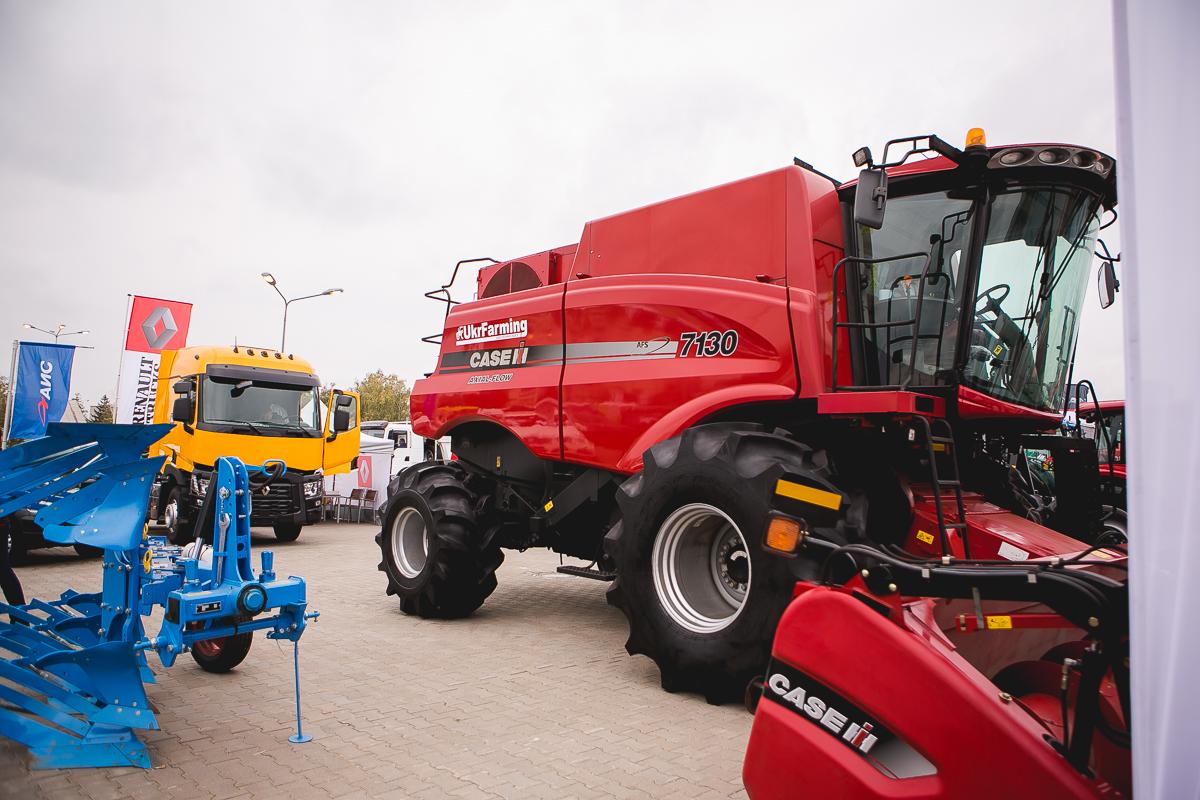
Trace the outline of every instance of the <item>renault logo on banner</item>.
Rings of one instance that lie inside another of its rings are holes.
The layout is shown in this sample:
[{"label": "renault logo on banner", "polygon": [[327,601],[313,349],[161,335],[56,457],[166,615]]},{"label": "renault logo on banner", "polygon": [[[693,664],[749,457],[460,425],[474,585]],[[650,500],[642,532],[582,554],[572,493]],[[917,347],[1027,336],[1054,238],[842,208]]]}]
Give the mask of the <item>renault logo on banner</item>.
[{"label": "renault logo on banner", "polygon": [[122,356],[118,388],[116,418],[117,423],[149,424],[153,422],[162,352],[185,348],[192,308],[190,303],[133,295],[126,333],[125,350]]},{"label": "renault logo on banner", "polygon": [[154,350],[159,350],[165,347],[178,331],[178,327],[170,309],[166,306],[158,306],[146,317],[141,326],[148,346]]}]

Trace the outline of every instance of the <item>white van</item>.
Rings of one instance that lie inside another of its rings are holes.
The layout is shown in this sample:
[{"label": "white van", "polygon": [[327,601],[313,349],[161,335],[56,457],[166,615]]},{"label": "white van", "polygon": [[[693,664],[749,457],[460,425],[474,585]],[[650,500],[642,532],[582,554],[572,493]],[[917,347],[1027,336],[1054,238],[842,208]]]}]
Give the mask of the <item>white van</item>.
[{"label": "white van", "polygon": [[405,468],[419,462],[433,460],[440,461],[451,460],[451,440],[449,436],[436,440],[429,439],[413,433],[410,422],[391,422],[383,420],[361,422],[363,433],[391,440],[395,446],[391,469],[393,476]]}]

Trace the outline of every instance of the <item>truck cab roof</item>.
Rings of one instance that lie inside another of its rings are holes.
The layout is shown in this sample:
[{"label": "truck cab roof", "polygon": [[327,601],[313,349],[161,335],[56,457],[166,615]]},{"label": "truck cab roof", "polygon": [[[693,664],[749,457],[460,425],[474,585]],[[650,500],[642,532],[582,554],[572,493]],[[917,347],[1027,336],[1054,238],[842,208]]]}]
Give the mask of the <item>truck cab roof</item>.
[{"label": "truck cab roof", "polygon": [[205,373],[209,365],[226,365],[267,368],[314,374],[314,369],[308,361],[292,354],[266,348],[241,346],[222,346],[204,345],[184,348],[176,351],[171,369],[173,377]]}]

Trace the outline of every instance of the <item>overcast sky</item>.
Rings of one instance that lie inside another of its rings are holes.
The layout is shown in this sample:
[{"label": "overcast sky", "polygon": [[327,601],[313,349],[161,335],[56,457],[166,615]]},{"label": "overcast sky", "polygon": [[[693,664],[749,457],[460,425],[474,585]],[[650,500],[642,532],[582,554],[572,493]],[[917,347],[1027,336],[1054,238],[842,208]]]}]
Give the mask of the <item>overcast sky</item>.
[{"label": "overcast sky", "polygon": [[[898,136],[934,132],[959,145],[971,126],[985,127],[990,144],[1061,140],[1116,152],[1109,4],[1101,2],[1009,2],[983,10],[972,3],[614,3],[318,3],[0,2],[0,327],[11,339],[25,335],[21,323],[91,329],[75,362],[75,388],[89,403],[115,390],[128,292],[194,302],[190,342],[278,345],[282,302],[258,275],[271,270],[290,296],[341,286],[345,294],[296,303],[289,314],[288,349],[312,359],[323,379],[345,385],[377,367],[411,379],[433,367],[437,351],[418,337],[439,331],[442,309],[421,294],[444,281],[456,259],[479,256],[513,257],[576,241],[586,220],[784,165],[796,154],[842,179],[852,177],[851,151]],[[1121,304],[1101,313],[1090,288],[1076,375],[1093,375],[1103,396],[1121,394]]]}]

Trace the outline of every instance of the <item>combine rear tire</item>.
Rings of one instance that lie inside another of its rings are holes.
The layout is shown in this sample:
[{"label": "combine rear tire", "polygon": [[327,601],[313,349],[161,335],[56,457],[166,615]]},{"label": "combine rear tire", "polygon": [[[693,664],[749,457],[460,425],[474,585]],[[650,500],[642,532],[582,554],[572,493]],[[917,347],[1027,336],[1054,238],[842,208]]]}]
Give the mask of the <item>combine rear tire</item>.
[{"label": "combine rear tire", "polygon": [[376,538],[383,554],[379,569],[388,575],[387,594],[399,596],[402,612],[426,618],[458,618],[467,616],[477,609],[497,586],[495,572],[504,559],[500,547],[484,542],[476,523],[473,494],[466,488],[466,472],[456,463],[425,462],[405,469],[397,478],[398,484],[385,509],[383,528]]},{"label": "combine rear tire", "polygon": [[[651,657],[660,669],[662,687],[668,691],[698,691],[712,704],[742,699],[747,685],[766,665],[776,625],[791,596],[797,573],[812,577],[817,566],[803,557],[796,561],[766,553],[761,544],[777,479],[785,475],[838,494],[830,482],[824,456],[787,437],[764,432],[759,426],[719,424],[695,427],[646,451],[643,472],[625,481],[617,495],[622,520],[606,535],[605,550],[616,564],[617,576],[606,598],[625,613],[631,626],[626,651]],[[840,526],[818,531],[825,539],[841,536]]]},{"label": "combine rear tire", "polygon": [[195,642],[191,647],[192,657],[203,670],[212,673],[226,673],[241,663],[249,653],[253,639],[252,632]]}]

